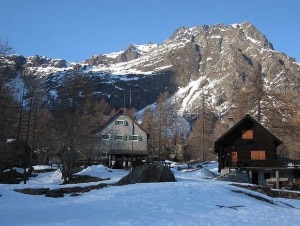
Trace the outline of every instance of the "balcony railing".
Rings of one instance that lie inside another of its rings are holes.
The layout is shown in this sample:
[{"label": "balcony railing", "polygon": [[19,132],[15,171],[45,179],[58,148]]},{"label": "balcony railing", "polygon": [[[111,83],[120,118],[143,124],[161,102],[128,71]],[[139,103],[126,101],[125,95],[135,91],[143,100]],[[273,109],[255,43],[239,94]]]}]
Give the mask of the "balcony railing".
[{"label": "balcony railing", "polygon": [[296,160],[284,159],[285,160],[281,160],[283,167],[290,168],[300,168],[300,160]]},{"label": "balcony railing", "polygon": [[242,161],[240,160],[236,162],[229,162],[225,163],[225,166],[228,167],[238,168],[243,167],[274,167],[293,168],[300,168],[300,160],[287,160],[280,159],[276,160],[252,160]]}]

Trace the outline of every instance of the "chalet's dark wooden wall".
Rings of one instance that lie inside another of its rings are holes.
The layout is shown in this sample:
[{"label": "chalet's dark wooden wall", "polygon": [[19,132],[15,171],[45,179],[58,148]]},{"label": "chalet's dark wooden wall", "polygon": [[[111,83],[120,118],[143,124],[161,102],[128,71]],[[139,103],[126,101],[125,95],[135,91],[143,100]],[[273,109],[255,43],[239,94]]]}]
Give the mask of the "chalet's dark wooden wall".
[{"label": "chalet's dark wooden wall", "polygon": [[[251,162],[251,150],[255,150],[260,151],[264,150],[265,152],[266,161],[271,160],[277,160],[276,150],[276,146],[272,135],[266,129],[259,125],[250,121],[245,121],[243,124],[233,130],[226,138],[226,139],[219,143],[222,148],[222,151],[219,156],[222,160],[223,165],[225,161],[231,162],[231,155],[232,151],[238,151],[238,161]],[[245,130],[253,130],[253,140],[246,140],[242,139],[242,132]]]}]

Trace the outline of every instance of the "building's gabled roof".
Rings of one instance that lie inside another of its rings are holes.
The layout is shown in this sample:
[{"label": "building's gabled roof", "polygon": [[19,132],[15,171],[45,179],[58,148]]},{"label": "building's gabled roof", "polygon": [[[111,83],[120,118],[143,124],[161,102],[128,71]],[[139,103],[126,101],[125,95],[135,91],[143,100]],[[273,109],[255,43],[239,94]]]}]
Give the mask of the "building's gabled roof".
[{"label": "building's gabled roof", "polygon": [[246,114],[241,120],[234,125],[226,132],[215,141],[215,149],[216,153],[218,150],[217,146],[219,146],[221,142],[227,139],[233,132],[241,127],[245,122],[249,120],[255,124],[259,126],[273,137],[273,139],[276,145],[279,146],[283,141],[274,134],[268,129],[265,127],[255,119],[254,118],[249,115],[251,114]]},{"label": "building's gabled roof", "polygon": [[145,131],[136,121],[128,112],[126,109],[122,108],[118,110],[107,122],[100,127],[93,131],[93,133],[96,133],[101,131],[114,121],[115,119],[119,117],[119,115],[122,115],[123,114],[130,118],[134,124],[134,125],[138,126],[141,130],[147,134]]}]

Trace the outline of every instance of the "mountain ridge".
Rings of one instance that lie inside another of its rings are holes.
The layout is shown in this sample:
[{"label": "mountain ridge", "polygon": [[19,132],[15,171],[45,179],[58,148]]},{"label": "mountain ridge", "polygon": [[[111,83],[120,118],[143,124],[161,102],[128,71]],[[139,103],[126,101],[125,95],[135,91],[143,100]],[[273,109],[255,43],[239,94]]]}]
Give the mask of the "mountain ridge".
[{"label": "mountain ridge", "polygon": [[[228,109],[221,110],[221,99],[231,100],[234,95],[233,90],[241,89],[251,74],[260,67],[261,72],[265,77],[265,81],[270,87],[300,94],[299,82],[300,66],[294,59],[281,52],[275,51],[270,41],[248,21],[240,24],[223,25],[219,24],[210,26],[206,25],[189,28],[185,27],[180,27],[167,39],[161,44],[148,43],[144,45],[130,45],[126,50],[115,53],[96,55],[80,63],[70,63],[64,60],[37,56],[25,57],[13,55],[6,58],[7,62],[13,73],[19,70],[22,76],[35,76],[47,83],[51,78],[53,87],[48,84],[48,92],[58,86],[61,78],[72,73],[80,73],[94,78],[101,84],[108,84],[110,79],[118,84],[118,93],[121,89],[125,93],[130,87],[137,89],[137,93],[143,95],[141,90],[137,86],[148,81],[152,76],[152,86],[158,86],[154,95],[156,97],[135,106],[139,110],[154,102],[162,91],[168,90],[172,95],[179,90],[183,93],[183,88],[195,84],[197,80],[199,89],[201,78],[206,77],[206,87],[213,96],[210,104],[218,108],[218,112],[225,113]],[[95,92],[102,93],[101,98],[115,95],[99,89],[99,84],[95,86]],[[121,101],[112,101],[116,107],[122,106]],[[147,91],[154,92],[150,87],[142,87]],[[163,79],[163,86],[157,81],[153,80]],[[111,87],[112,93],[116,92]],[[218,90],[218,95],[214,90]]]},{"label": "mountain ridge", "polygon": [[69,78],[81,75],[89,80],[92,85],[92,94],[95,99],[105,99],[114,109],[123,108],[135,108],[138,112],[138,116],[142,117],[147,108],[154,110],[159,107],[161,96],[167,92],[169,96],[163,101],[168,108],[171,127],[177,128],[170,128],[165,132],[171,135],[175,131],[185,140],[193,131],[198,120],[203,120],[207,128],[211,128],[206,139],[209,144],[208,149],[212,150],[213,138],[225,128],[226,120],[229,115],[234,116],[238,121],[245,113],[249,113],[278,136],[287,141],[282,149],[288,158],[293,154],[299,158],[299,138],[300,94],[300,64],[284,53],[275,50],[272,44],[265,35],[248,22],[230,25],[218,24],[210,26],[206,25],[189,28],[185,27],[178,28],[170,37],[160,44],[149,43],[144,45],[131,45],[123,51],[107,54],[99,54],[79,63],[71,63],[64,60],[37,56],[27,57],[13,55],[0,58],[0,64],[1,72],[7,77],[8,85],[15,90],[15,95],[19,100],[23,91],[30,92],[29,85],[34,83],[36,89],[43,89],[42,97],[50,108],[60,99],[58,93]]}]

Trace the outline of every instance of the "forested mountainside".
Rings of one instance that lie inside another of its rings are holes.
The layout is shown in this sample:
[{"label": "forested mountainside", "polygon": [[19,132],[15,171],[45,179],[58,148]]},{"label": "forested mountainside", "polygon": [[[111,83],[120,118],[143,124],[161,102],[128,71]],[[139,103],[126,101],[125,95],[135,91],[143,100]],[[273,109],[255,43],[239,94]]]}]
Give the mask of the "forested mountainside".
[{"label": "forested mountainside", "polygon": [[[14,99],[21,99],[23,90],[28,112],[32,97],[39,100],[39,104],[48,110],[47,117],[65,120],[70,112],[63,117],[61,111],[64,105],[80,106],[87,99],[91,100],[82,111],[86,113],[88,109],[94,117],[93,125],[99,121],[97,111],[106,116],[111,108],[117,109],[121,107],[134,108],[144,114],[144,127],[153,134],[150,147],[154,150],[163,148],[166,153],[174,151],[174,145],[180,144],[190,148],[190,158],[199,157],[199,149],[212,151],[214,139],[227,129],[227,118],[230,113],[237,121],[248,112],[280,137],[284,142],[281,148],[281,156],[300,159],[299,129],[300,97],[300,65],[295,59],[277,51],[266,37],[252,25],[246,21],[240,24],[204,26],[188,28],[184,27],[178,28],[171,37],[161,44],[130,45],[126,50],[115,53],[97,55],[79,63],[71,63],[64,60],[54,59],[39,56],[25,57],[17,55],[6,56],[0,59],[1,75],[1,87],[5,87],[14,93]],[[164,128],[156,131],[161,119],[165,124]],[[157,144],[158,136],[162,137],[164,133],[164,143]],[[5,94],[6,98],[13,102],[9,96]],[[212,157],[211,152],[206,158]]]}]

